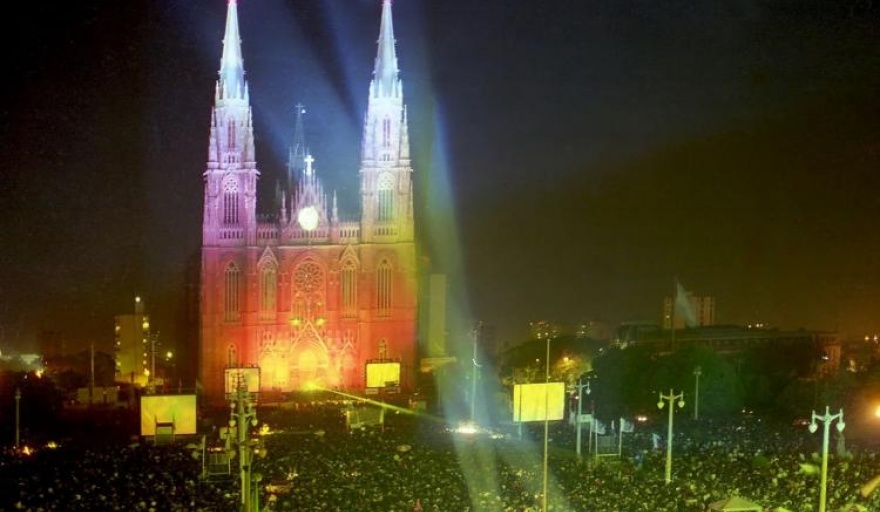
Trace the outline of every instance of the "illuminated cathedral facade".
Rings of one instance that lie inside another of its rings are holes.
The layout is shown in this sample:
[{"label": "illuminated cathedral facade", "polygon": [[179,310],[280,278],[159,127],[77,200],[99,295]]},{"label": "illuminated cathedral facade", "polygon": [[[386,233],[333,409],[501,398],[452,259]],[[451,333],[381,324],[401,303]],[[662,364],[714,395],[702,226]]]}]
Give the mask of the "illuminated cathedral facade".
[{"label": "illuminated cathedral facade", "polygon": [[415,365],[417,340],[417,274],[414,235],[412,174],[406,112],[397,61],[390,0],[383,0],[378,46],[360,149],[360,219],[344,220],[339,217],[336,196],[325,193],[313,157],[303,145],[300,107],[285,185],[278,188],[277,213],[268,221],[257,216],[257,181],[260,175],[255,154],[250,92],[243,65],[236,0],[229,0],[220,70],[211,115],[207,165],[204,175],[204,208],[201,271],[200,381],[206,396],[216,399],[223,397],[225,368],[232,366],[259,366],[262,390],[284,392],[318,388],[357,390],[365,388],[365,366],[370,360],[401,361],[403,387],[407,386]]}]

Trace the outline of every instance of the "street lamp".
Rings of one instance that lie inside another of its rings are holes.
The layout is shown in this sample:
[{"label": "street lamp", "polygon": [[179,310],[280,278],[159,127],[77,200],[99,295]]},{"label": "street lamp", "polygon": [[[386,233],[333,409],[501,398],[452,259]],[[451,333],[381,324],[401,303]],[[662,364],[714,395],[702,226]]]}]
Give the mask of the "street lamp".
[{"label": "street lamp", "polygon": [[827,490],[827,472],[830,424],[835,420],[837,420],[836,428],[839,433],[843,431],[845,427],[842,407],[837,414],[831,416],[827,405],[825,414],[821,416],[816,414],[814,410],[812,413],[812,420],[808,430],[814,434],[818,428],[816,421],[818,420],[823,422],[823,444],[821,474],[820,501],[819,512],[825,512],[826,508]]},{"label": "street lamp", "polygon": [[254,498],[251,488],[252,480],[252,467],[253,455],[263,455],[264,453],[255,441],[248,439],[249,427],[255,427],[259,424],[254,400],[250,397],[244,380],[239,375],[239,382],[237,382],[234,399],[230,403],[230,414],[229,425],[231,429],[237,427],[234,435],[231,431],[227,439],[234,437],[234,442],[238,450],[240,473],[240,496],[242,512],[252,512],[254,508]]},{"label": "street lamp", "polygon": [[674,409],[673,404],[676,400],[680,409],[685,405],[683,398],[683,392],[676,396],[671,388],[668,395],[659,393],[658,409],[663,409],[665,405],[665,401],[669,401],[668,418],[667,449],[665,475],[665,481],[668,485],[671,481],[672,457],[673,422],[673,415]]},{"label": "street lamp", "polygon": [[543,474],[543,497],[542,504],[543,512],[547,512],[548,508],[548,453],[549,425],[549,392],[550,366],[550,337],[548,336],[546,340],[545,378],[545,395],[544,404],[545,410],[544,431]]},{"label": "street lamp", "polygon": [[702,373],[700,366],[696,366],[693,373],[695,377],[695,390],[694,415],[693,417],[695,421],[699,419],[699,383],[700,377]]},{"label": "street lamp", "polygon": [[471,413],[470,418],[473,424],[477,425],[476,410],[477,380],[478,374],[478,370],[481,366],[478,362],[477,344],[479,339],[482,327],[481,321],[475,328],[472,333],[473,349],[473,353],[472,362],[473,366],[472,370],[471,403]]}]

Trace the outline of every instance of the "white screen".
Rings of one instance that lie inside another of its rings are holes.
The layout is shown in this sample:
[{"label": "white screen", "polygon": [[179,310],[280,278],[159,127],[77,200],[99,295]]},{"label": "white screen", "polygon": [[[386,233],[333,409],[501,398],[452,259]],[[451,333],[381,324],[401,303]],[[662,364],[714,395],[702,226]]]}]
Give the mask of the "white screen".
[{"label": "white screen", "polygon": [[141,397],[141,436],[155,436],[156,423],[173,423],[175,435],[196,434],[196,395],[149,395]]}]

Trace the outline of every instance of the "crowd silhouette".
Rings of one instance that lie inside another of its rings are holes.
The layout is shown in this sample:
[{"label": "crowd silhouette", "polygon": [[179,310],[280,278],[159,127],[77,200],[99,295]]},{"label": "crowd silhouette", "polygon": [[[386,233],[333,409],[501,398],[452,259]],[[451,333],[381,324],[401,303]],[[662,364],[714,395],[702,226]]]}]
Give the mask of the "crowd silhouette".
[{"label": "crowd silhouette", "polygon": [[[541,510],[542,469],[540,431],[526,428],[522,440],[513,430],[506,437],[453,433],[444,423],[407,414],[389,414],[385,426],[348,430],[339,406],[317,405],[261,411],[260,420],[269,426],[269,433],[260,437],[268,455],[254,463],[254,472],[260,474],[260,507],[272,511],[443,511],[491,511],[516,512]],[[736,494],[771,510],[805,512],[818,510],[819,482],[817,471],[821,436],[811,435],[803,425],[771,424],[751,416],[683,425],[676,435],[673,478],[669,484],[664,481],[665,448],[655,449],[651,437],[663,426],[642,425],[624,436],[622,457],[595,458],[585,452],[580,460],[574,453],[574,434],[570,426],[556,423],[551,431],[549,511],[640,512],[695,512],[707,510],[709,504]],[[184,440],[158,447],[145,440],[118,442],[97,438],[64,443],[53,449],[38,446],[29,454],[9,449],[0,458],[3,510],[47,511],[235,511],[239,505],[237,473],[223,477],[200,478],[201,461]],[[863,487],[880,473],[880,459],[875,451],[849,443],[847,452],[832,450],[828,476],[828,511],[880,510],[880,497]],[[203,424],[213,445],[219,443],[215,428]]]}]

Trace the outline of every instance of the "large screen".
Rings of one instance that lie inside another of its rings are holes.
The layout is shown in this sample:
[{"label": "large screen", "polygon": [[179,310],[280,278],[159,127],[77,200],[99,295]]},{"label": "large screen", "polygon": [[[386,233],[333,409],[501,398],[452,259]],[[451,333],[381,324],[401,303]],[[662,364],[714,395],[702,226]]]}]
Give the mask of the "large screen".
[{"label": "large screen", "polygon": [[400,378],[400,362],[383,362],[381,363],[367,363],[366,368],[366,388],[378,388],[399,386]]},{"label": "large screen", "polygon": [[549,383],[519,384],[514,386],[513,409],[513,422],[521,422],[555,420],[564,419],[565,387],[565,382],[551,382]]},{"label": "large screen", "polygon": [[236,392],[239,379],[244,383],[248,393],[258,393],[260,386],[260,371],[259,367],[236,367],[234,368],[225,368],[225,393],[232,394]]},{"label": "large screen", "polygon": [[146,395],[141,397],[140,404],[141,436],[155,436],[157,423],[173,423],[175,435],[196,434],[196,395]]}]

